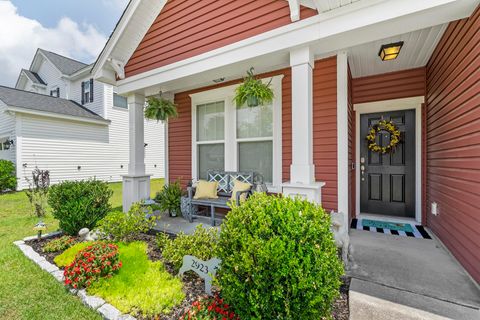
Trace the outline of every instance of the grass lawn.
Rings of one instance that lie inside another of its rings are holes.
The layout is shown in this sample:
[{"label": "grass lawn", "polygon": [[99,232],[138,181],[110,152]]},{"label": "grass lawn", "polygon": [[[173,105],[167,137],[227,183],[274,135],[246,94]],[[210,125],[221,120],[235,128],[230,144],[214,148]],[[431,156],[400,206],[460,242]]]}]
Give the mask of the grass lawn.
[{"label": "grass lawn", "polygon": [[[27,198],[24,192],[8,194],[0,195],[0,319],[102,319],[97,313],[84,306],[78,298],[72,295],[50,275],[43,271],[36,265],[25,257],[11,242],[36,233],[32,229],[38,219],[32,215],[32,211]],[[114,192],[111,202],[113,208],[117,209],[121,208],[121,183],[114,183],[110,185]],[[49,232],[58,229],[58,224],[49,213],[44,220],[49,228]],[[163,187],[163,180],[152,180],[152,196]]]}]

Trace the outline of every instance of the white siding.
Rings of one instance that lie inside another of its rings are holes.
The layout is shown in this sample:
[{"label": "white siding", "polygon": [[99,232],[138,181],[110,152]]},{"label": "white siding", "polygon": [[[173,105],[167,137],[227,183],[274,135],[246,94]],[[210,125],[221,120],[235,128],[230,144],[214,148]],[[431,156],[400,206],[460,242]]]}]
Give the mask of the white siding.
[{"label": "white siding", "polygon": [[[94,96],[94,102],[85,102],[83,106],[86,108],[103,117],[106,117],[105,109],[103,100],[104,96],[104,89],[105,85],[97,81],[94,81],[94,86],[93,90]],[[69,89],[70,94],[69,99],[75,101],[81,105],[81,83],[84,81],[89,81],[91,77],[87,76],[77,80],[70,83],[70,91]]]},{"label": "white siding", "polygon": [[[21,157],[22,163],[26,165],[23,169],[23,174],[19,182],[19,188],[25,188],[29,186],[24,177],[29,177],[33,169],[37,166],[42,169],[50,170],[52,183],[57,183],[64,180],[76,180],[94,178],[110,182],[121,181],[121,175],[128,174],[128,111],[115,108],[111,108],[110,112],[112,123],[108,126],[97,125],[40,117],[23,115],[21,123],[22,139]],[[155,123],[146,123],[146,143],[148,143],[146,160],[147,174],[153,174],[152,178],[164,178],[163,130],[162,126]]]},{"label": "white siding", "polygon": [[[5,112],[6,108],[5,104],[0,100],[0,138],[8,136],[9,139],[13,139],[16,144],[17,140],[15,136],[15,116],[11,114]],[[16,163],[15,154],[15,147],[12,147],[8,150],[0,150],[0,159],[12,161],[12,162]]]},{"label": "white siding", "polygon": [[60,77],[62,77],[61,73],[57,70],[51,62],[47,60],[43,60],[38,70],[38,74],[47,85],[47,89],[45,94],[49,95],[51,90],[53,90],[58,87],[60,88],[60,98],[66,98],[66,86],[65,81]]}]

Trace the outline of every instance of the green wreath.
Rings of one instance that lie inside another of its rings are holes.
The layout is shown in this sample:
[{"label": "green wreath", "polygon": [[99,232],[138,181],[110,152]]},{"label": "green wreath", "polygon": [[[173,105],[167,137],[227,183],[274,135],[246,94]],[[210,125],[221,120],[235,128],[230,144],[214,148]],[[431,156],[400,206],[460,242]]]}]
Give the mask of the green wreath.
[{"label": "green wreath", "polygon": [[[368,142],[368,146],[369,150],[383,154],[389,153],[395,150],[396,147],[400,141],[401,133],[394,123],[390,121],[383,120],[378,123],[374,125],[370,128],[369,133],[366,138]],[[390,133],[390,143],[384,147],[380,146],[375,142],[377,133],[384,131]]]}]

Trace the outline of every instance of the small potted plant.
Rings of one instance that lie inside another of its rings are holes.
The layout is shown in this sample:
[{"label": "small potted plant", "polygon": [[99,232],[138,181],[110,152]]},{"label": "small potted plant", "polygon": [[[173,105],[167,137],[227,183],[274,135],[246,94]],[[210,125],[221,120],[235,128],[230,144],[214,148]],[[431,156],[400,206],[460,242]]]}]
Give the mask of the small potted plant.
[{"label": "small potted plant", "polygon": [[181,205],[181,201],[182,191],[179,180],[175,182],[168,184],[163,187],[163,190],[156,195],[155,199],[158,203],[161,210],[167,211],[170,217],[176,217],[180,211]]},{"label": "small potted plant", "polygon": [[244,82],[238,87],[236,88],[235,97],[234,99],[236,103],[237,107],[241,107],[246,103],[248,107],[254,107],[271,103],[273,101],[274,95],[273,91],[270,86],[271,86],[271,80],[266,84],[262,82],[262,80],[256,78],[253,66],[247,73],[247,77],[244,78]]},{"label": "small potted plant", "polygon": [[160,94],[160,97],[152,97],[148,98],[144,113],[147,119],[165,122],[172,118],[177,118],[178,114],[176,105],[171,101],[164,98]]}]

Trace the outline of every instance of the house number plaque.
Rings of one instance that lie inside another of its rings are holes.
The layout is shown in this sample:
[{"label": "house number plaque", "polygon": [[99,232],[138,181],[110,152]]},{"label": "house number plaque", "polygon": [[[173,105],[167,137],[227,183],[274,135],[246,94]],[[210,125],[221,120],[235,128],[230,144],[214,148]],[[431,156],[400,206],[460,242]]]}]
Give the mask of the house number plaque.
[{"label": "house number plaque", "polygon": [[182,276],[187,271],[193,271],[205,280],[205,292],[210,295],[212,295],[211,286],[212,288],[212,280],[219,268],[221,261],[219,258],[214,258],[207,261],[204,261],[193,256],[187,255],[183,257],[183,263],[178,275]]}]

